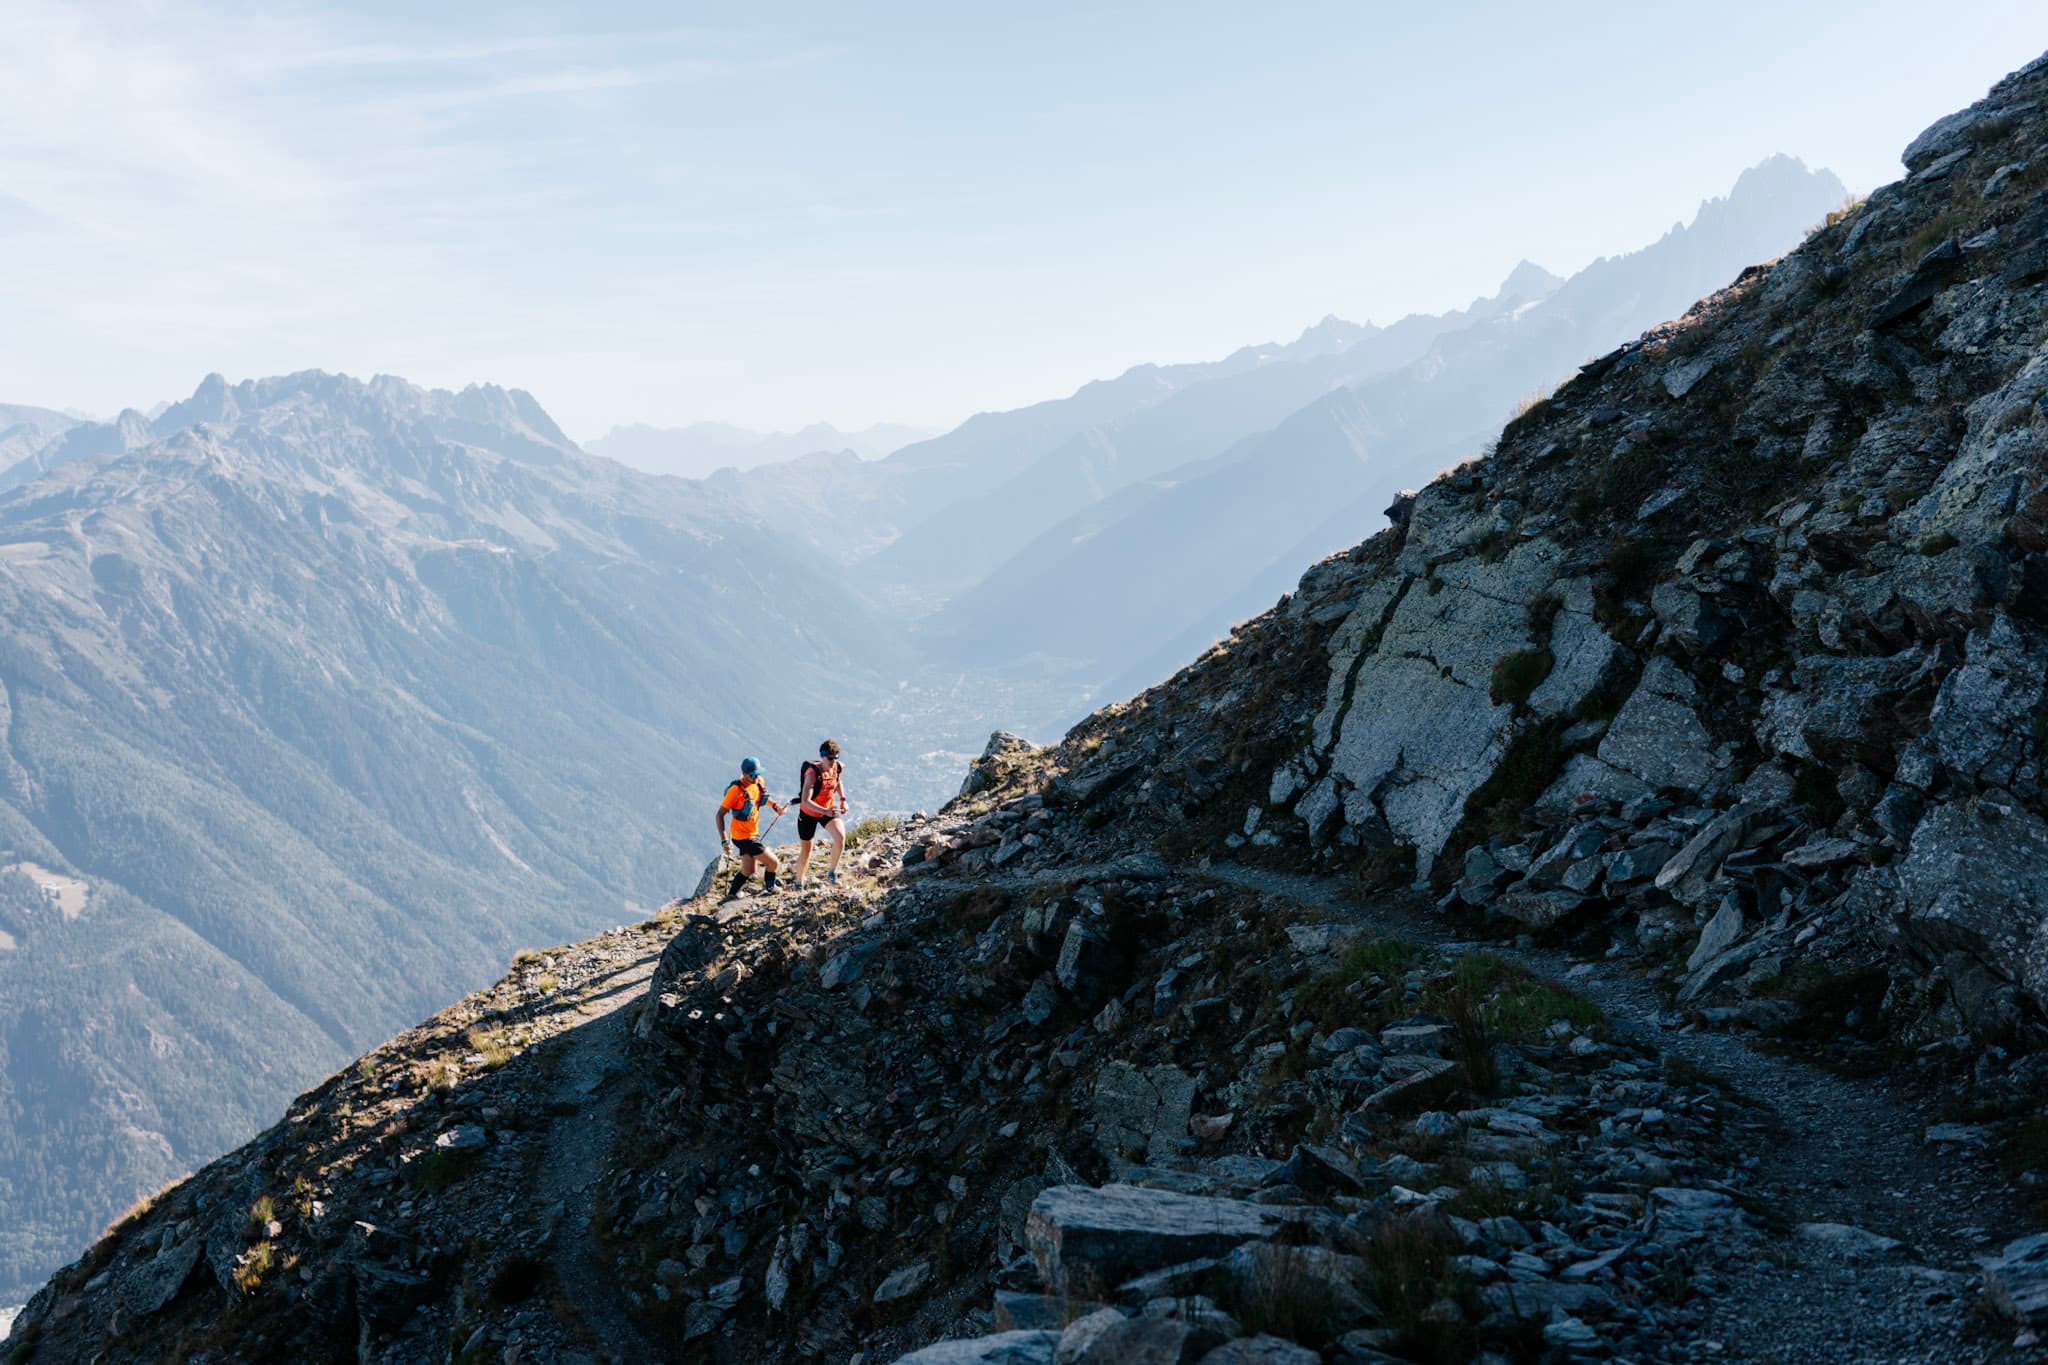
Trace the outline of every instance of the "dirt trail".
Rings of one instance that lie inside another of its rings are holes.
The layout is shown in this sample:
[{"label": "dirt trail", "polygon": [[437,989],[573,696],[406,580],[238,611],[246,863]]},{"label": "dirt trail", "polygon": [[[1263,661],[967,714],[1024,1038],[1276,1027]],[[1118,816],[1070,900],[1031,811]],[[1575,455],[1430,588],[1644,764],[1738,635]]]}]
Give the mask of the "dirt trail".
[{"label": "dirt trail", "polygon": [[584,1022],[573,1026],[559,1042],[551,1107],[557,1110],[536,1175],[535,1203],[551,1221],[550,1258],[564,1297],[574,1305],[579,1326],[613,1359],[647,1361],[661,1358],[633,1324],[614,1264],[603,1246],[594,1218],[598,1187],[609,1169],[623,1074],[629,1066],[627,1055],[632,1012],[625,1007],[640,1001],[660,955],[658,948],[621,960],[579,1010]]},{"label": "dirt trail", "polygon": [[2010,1333],[1969,1317],[1980,1284],[1976,1260],[2035,1227],[1987,1153],[1967,1146],[1928,1144],[1924,1131],[1944,1119],[1931,1100],[1882,1079],[1852,1080],[1756,1047],[1740,1035],[1681,1027],[1656,989],[1621,963],[1580,961],[1563,952],[1466,937],[1454,921],[1398,896],[1377,897],[1369,907],[1340,881],[1216,863],[1205,870],[1212,878],[1296,901],[1362,924],[1442,948],[1483,948],[1594,1000],[1623,1034],[1694,1066],[1758,1108],[1750,1156],[1764,1197],[1791,1223],[1845,1223],[1904,1242],[1904,1252],[1853,1265],[1834,1253],[1795,1240],[1796,1264],[1757,1263],[1716,1285],[1702,1358],[1792,1362],[1859,1360],[1935,1361],[2009,1358]]}]

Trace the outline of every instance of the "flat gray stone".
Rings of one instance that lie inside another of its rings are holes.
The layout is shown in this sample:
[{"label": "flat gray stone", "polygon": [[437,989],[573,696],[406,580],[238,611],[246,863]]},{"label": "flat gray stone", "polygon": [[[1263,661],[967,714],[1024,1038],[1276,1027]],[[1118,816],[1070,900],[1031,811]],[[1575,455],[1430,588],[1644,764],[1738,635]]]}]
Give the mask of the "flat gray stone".
[{"label": "flat gray stone", "polygon": [[203,1239],[189,1235],[185,1241],[126,1273],[119,1282],[118,1289],[121,1299],[130,1312],[139,1317],[150,1315],[160,1310],[174,1298],[189,1280],[201,1257]]},{"label": "flat gray stone", "polygon": [[1049,1330],[1015,1330],[978,1338],[939,1342],[897,1358],[893,1365],[1052,1365],[1061,1333]]},{"label": "flat gray stone", "polygon": [[1692,971],[1730,949],[1742,933],[1744,920],[1739,902],[1731,895],[1723,899],[1720,906],[1704,927],[1699,940],[1687,962],[1687,970]]},{"label": "flat gray stone", "polygon": [[1596,751],[1600,760],[1654,788],[1706,792],[1720,785],[1712,740],[1694,708],[1697,694],[1692,681],[1669,658],[1653,658]]},{"label": "flat gray stone", "polygon": [[1086,1293],[1123,1283],[1150,1270],[1227,1253],[1244,1242],[1271,1238],[1291,1217],[1284,1210],[1240,1200],[1183,1195],[1169,1191],[1119,1185],[1096,1188],[1071,1185],[1047,1189],[1035,1199],[1027,1222],[1026,1240],[1044,1282],[1057,1292]]},{"label": "flat gray stone", "polygon": [[1905,1244],[1899,1240],[1847,1224],[1832,1222],[1799,1223],[1794,1229],[1794,1234],[1799,1240],[1828,1254],[1852,1261],[1890,1258],[1904,1252]]},{"label": "flat gray stone", "polygon": [[1717,815],[1704,826],[1657,872],[1653,882],[1654,887],[1688,903],[1699,904],[1724,859],[1737,848],[1755,816],[1754,810],[1746,805],[1739,805]]},{"label": "flat gray stone", "polygon": [[1319,1365],[1323,1358],[1318,1352],[1283,1338],[1262,1334],[1225,1343],[1201,1357],[1199,1365]]},{"label": "flat gray stone", "polygon": [[1910,849],[1897,871],[1905,912],[1902,926],[1907,937],[1936,957],[1960,952],[2011,983],[2040,1007],[2048,1004],[2048,822],[2016,805],[2007,805],[1987,796],[1972,802],[1949,802],[1932,807],[1914,832]]},{"label": "flat gray stone", "polygon": [[2048,1234],[2036,1234],[2008,1243],[1999,1259],[1985,1266],[1986,1293],[1994,1305],[2010,1319],[2031,1326],[2048,1325]]},{"label": "flat gray stone", "polygon": [[1694,388],[1713,368],[1713,362],[1705,357],[1694,357],[1676,363],[1667,368],[1662,377],[1662,386],[1673,399],[1682,398]]},{"label": "flat gray stone", "polygon": [[481,1126],[465,1124],[456,1126],[439,1133],[434,1140],[434,1146],[441,1151],[458,1153],[478,1151],[487,1145],[488,1139],[486,1132]]},{"label": "flat gray stone", "polygon": [[1162,1066],[1140,1069],[1123,1062],[1106,1063],[1099,1075],[1093,1099],[1097,1147],[1114,1166],[1140,1159],[1163,1161],[1176,1154],[1187,1136],[1196,1088],[1195,1081],[1176,1067]]},{"label": "flat gray stone", "polygon": [[1067,1325],[1060,1337],[1055,1354],[1056,1365],[1072,1365],[1084,1359],[1094,1343],[1112,1328],[1127,1320],[1127,1315],[1114,1308],[1106,1307],[1079,1318]]},{"label": "flat gray stone", "polygon": [[1541,809],[1562,814],[1570,812],[1582,804],[1606,804],[1621,805],[1652,793],[1653,788],[1634,774],[1626,772],[1590,754],[1577,754],[1571,758],[1558,778],[1535,803]]},{"label": "flat gray stone", "polygon": [[872,1300],[878,1306],[920,1296],[929,1286],[932,1279],[932,1265],[928,1262],[919,1262],[898,1269],[883,1279],[873,1293]]},{"label": "flat gray stone", "polygon": [[2048,676],[2048,646],[2002,613],[1990,625],[1969,634],[1964,663],[1943,681],[1929,720],[1929,735],[1939,762],[1952,773],[1972,783],[2016,787],[2031,757],[2034,717],[2041,713]]},{"label": "flat gray stone", "polygon": [[1343,813],[1353,827],[1385,827],[1416,851],[1421,876],[1461,821],[1465,802],[1492,774],[1506,750],[1507,731],[1517,708],[1490,700],[1492,671],[1504,653],[1529,646],[1528,605],[1551,587],[1562,549],[1545,539],[1521,543],[1496,562],[1469,554],[1469,544],[1491,526],[1491,518],[1474,516],[1454,491],[1433,486],[1418,496],[1401,565],[1433,566],[1433,587],[1411,582],[1389,613],[1376,645],[1362,650],[1348,683],[1350,703],[1329,744],[1330,773],[1349,785]]}]

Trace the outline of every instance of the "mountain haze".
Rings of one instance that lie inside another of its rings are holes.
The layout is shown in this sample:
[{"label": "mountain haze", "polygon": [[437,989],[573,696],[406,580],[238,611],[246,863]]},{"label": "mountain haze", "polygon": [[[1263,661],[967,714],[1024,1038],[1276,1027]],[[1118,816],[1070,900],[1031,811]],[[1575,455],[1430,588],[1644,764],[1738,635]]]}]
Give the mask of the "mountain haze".
[{"label": "mountain haze", "polygon": [[[1667,317],[1745,266],[1780,254],[1847,197],[1835,176],[1776,156],[1742,174],[1728,197],[1705,202],[1694,219],[1638,253],[1596,261],[1561,284],[1546,277],[1530,289],[1511,276],[1496,299],[1445,325],[1407,365],[1332,389],[1270,428],[1216,453],[1160,470],[1056,523],[934,614],[926,626],[928,644],[943,657],[994,666],[1045,667],[1108,682],[1114,696],[1154,682],[1170,659],[1200,648],[1286,589],[1301,564],[1354,541],[1360,527],[1376,525],[1392,496],[1480,449],[1522,401],[1551,386],[1584,361]],[[1114,611],[1072,612],[1064,604],[1098,593]]]},{"label": "mountain haze", "polygon": [[641,424],[619,426],[583,445],[589,453],[612,459],[644,472],[700,479],[727,467],[741,470],[821,452],[850,451],[862,459],[876,459],[933,434],[929,429],[886,423],[846,432],[826,423],[814,423],[792,432],[761,432],[718,422],[697,422],[681,428],[662,428]]}]

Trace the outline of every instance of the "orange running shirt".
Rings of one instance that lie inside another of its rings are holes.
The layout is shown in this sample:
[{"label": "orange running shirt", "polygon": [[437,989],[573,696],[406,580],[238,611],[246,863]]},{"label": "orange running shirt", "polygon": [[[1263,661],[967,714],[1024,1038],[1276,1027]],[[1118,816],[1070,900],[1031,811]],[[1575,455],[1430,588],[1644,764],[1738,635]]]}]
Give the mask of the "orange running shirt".
[{"label": "orange running shirt", "polygon": [[[735,840],[755,838],[759,825],[759,814],[767,799],[765,788],[759,779],[729,783],[722,804],[723,809],[736,812],[729,825],[730,836]],[[752,803],[752,814],[744,816],[736,813],[745,810],[750,799]]]}]

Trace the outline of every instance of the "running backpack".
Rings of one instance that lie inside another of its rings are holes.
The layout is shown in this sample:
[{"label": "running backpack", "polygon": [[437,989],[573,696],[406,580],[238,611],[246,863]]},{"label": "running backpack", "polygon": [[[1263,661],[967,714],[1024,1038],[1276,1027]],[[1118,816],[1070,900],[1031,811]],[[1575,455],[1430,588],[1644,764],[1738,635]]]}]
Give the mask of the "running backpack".
[{"label": "running backpack", "polygon": [[826,769],[826,763],[821,759],[805,760],[801,765],[797,790],[800,802],[804,797],[805,785],[815,774],[819,780],[819,787],[812,792],[812,803],[823,809],[831,809],[831,803],[817,800],[818,796],[822,794],[822,779]]},{"label": "running backpack", "polygon": [[737,818],[742,821],[755,819],[757,808],[751,794],[751,784],[738,778],[729,783],[728,791],[735,787],[740,788],[743,800],[743,805],[734,812]]}]

